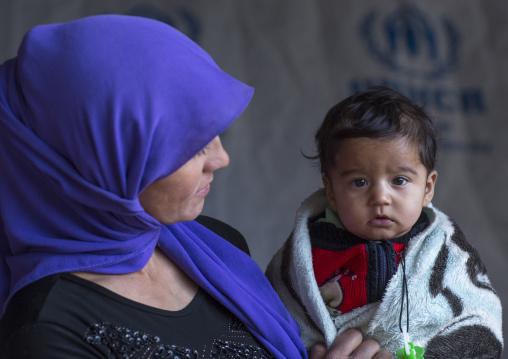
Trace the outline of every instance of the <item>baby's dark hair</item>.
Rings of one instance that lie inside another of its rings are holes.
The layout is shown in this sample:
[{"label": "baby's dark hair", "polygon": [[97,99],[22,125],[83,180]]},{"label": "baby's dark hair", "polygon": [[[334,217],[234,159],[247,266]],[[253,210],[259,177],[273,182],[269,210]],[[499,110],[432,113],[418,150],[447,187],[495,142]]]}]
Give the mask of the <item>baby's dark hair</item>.
[{"label": "baby's dark hair", "polygon": [[327,175],[343,142],[348,139],[362,137],[379,139],[384,138],[390,139],[403,138],[417,146],[422,164],[426,167],[428,173],[434,170],[436,158],[437,136],[437,131],[431,119],[426,113],[423,108],[411,102],[407,97],[392,89],[380,86],[373,86],[364,91],[351,95],[334,106],[329,110],[315,136],[317,151],[317,156],[306,156],[310,159],[319,160],[322,174]]}]

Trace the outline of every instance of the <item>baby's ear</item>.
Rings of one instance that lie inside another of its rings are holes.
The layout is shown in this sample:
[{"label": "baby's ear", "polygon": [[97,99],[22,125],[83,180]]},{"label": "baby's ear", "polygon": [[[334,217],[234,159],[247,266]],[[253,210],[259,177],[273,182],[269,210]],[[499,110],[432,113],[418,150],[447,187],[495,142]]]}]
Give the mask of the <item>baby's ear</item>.
[{"label": "baby's ear", "polygon": [[326,192],[326,194],[328,205],[332,210],[337,211],[337,207],[335,202],[335,198],[332,185],[326,175],[322,175],[322,179]]},{"label": "baby's ear", "polygon": [[432,200],[433,199],[435,186],[437,179],[438,175],[437,171],[433,170],[428,176],[426,184],[424,199],[423,205],[424,207],[428,205]]}]

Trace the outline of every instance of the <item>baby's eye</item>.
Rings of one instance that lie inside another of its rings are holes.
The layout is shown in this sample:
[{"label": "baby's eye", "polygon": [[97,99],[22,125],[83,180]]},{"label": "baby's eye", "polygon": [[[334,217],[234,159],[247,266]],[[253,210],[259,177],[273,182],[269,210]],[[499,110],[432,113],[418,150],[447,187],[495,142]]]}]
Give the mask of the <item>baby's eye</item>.
[{"label": "baby's eye", "polygon": [[400,186],[403,185],[407,183],[407,179],[406,179],[402,177],[398,177],[396,178],[391,182],[395,185],[396,185]]},{"label": "baby's eye", "polygon": [[353,186],[358,187],[362,187],[367,185],[367,182],[363,179],[355,179],[354,181],[353,179],[353,183],[352,181]]}]

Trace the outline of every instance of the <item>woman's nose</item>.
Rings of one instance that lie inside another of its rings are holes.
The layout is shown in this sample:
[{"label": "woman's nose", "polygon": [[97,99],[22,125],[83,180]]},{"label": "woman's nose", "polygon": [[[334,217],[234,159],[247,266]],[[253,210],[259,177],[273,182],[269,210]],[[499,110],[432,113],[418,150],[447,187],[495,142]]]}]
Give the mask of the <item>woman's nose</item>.
[{"label": "woman's nose", "polygon": [[229,155],[223,147],[221,142],[219,136],[216,136],[210,143],[208,147],[210,152],[208,153],[209,157],[208,158],[209,170],[214,171],[228,166],[229,162]]}]

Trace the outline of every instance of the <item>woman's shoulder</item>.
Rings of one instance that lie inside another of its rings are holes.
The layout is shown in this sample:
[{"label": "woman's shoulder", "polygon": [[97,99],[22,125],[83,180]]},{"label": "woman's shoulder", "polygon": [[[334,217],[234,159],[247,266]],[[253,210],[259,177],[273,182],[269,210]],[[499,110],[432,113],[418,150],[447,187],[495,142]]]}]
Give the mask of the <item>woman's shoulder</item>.
[{"label": "woman's shoulder", "polygon": [[237,230],[231,226],[217,219],[205,215],[201,215],[197,217],[195,221],[222,237],[249,255],[250,253],[248,245],[245,239],[241,233]]}]

